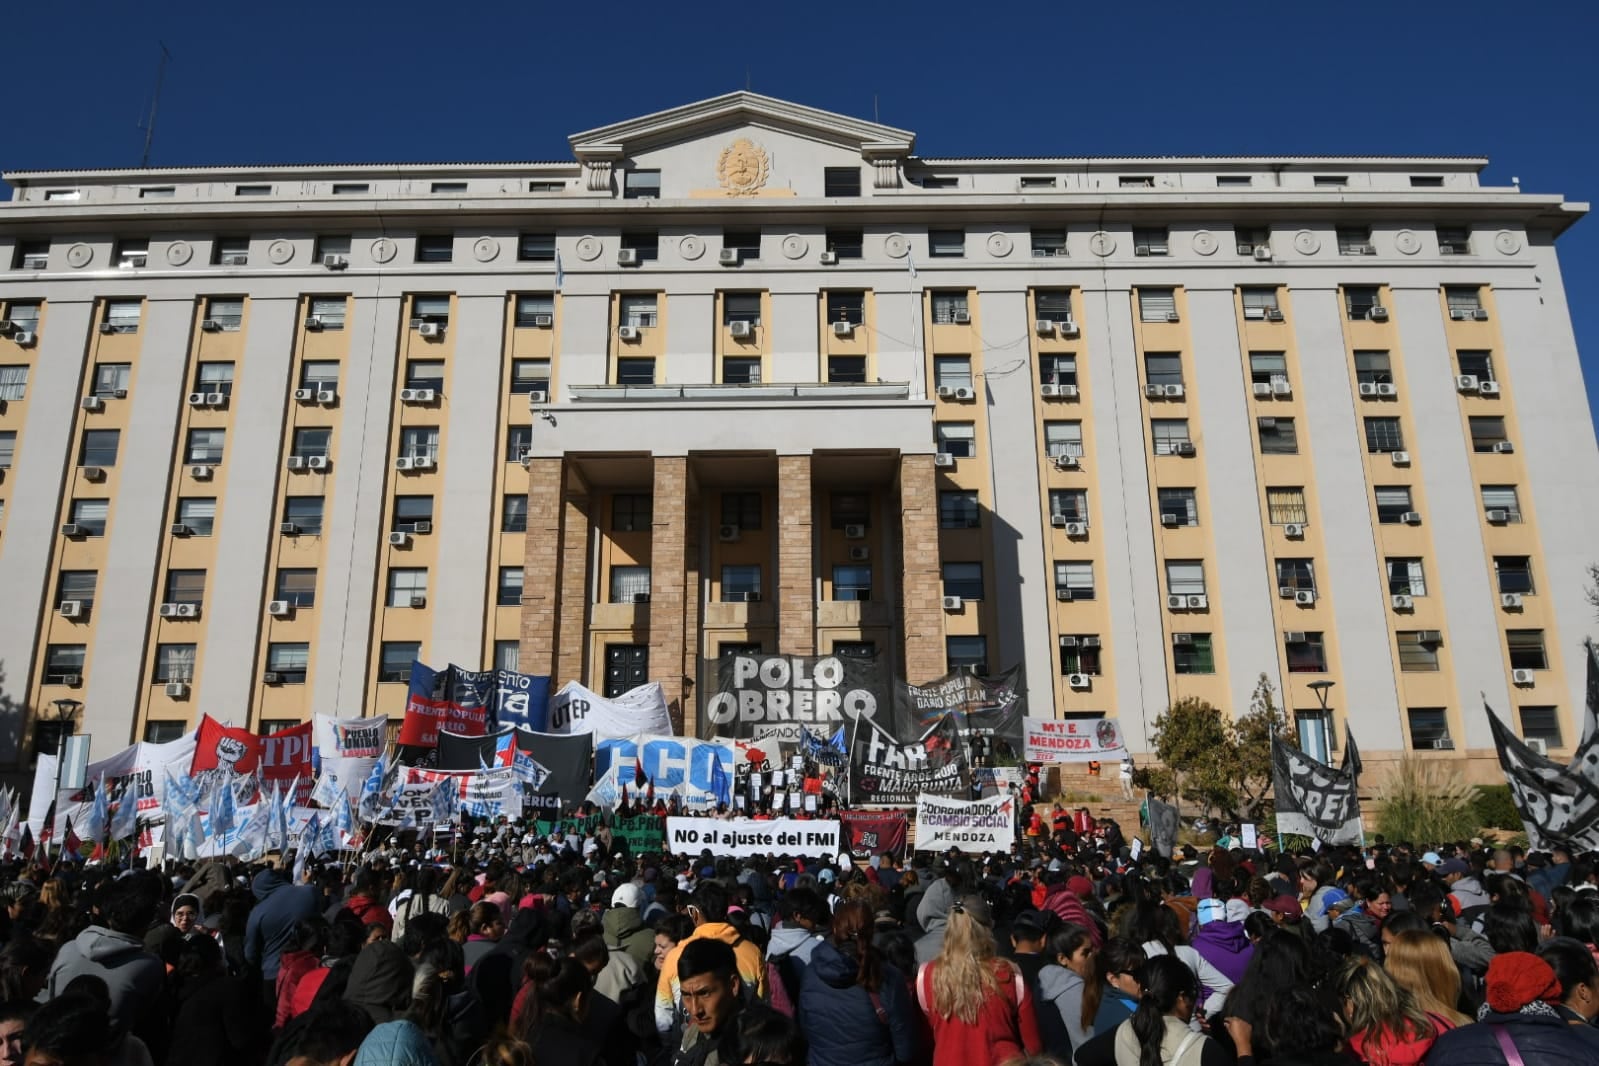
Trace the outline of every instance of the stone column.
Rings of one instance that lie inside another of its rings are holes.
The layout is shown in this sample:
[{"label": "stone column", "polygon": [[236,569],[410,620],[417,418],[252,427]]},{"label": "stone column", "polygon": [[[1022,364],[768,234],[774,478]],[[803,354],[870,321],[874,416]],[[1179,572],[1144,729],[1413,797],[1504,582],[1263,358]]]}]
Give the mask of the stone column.
[{"label": "stone column", "polygon": [[653,464],[653,520],[651,554],[650,649],[650,672],[662,684],[668,705],[676,719],[684,721],[685,730],[691,728],[690,716],[683,714],[681,665],[684,659],[687,495],[687,458],[682,456],[655,457]]},{"label": "stone column", "polygon": [[919,685],[942,675],[946,670],[938,525],[938,497],[931,454],[919,454],[900,456],[900,491],[902,559],[901,581],[905,654],[904,659],[906,681]]},{"label": "stone column", "polygon": [[693,680],[693,685],[686,687],[681,702],[681,712],[674,711],[674,723],[680,735],[696,736],[698,709],[705,695],[698,687],[703,682],[699,667],[704,653],[701,612],[701,592],[703,581],[703,566],[701,541],[702,517],[701,499],[697,491],[692,491],[685,504],[684,581],[684,633],[682,665],[682,675]]},{"label": "stone column", "polygon": [[558,630],[554,638],[556,653],[553,689],[573,680],[589,685],[585,669],[588,656],[587,621],[590,595],[588,562],[591,524],[590,497],[569,495],[562,505],[562,523],[560,532]]},{"label": "stone column", "polygon": [[814,548],[813,497],[810,455],[778,457],[778,580],[777,584],[778,646],[774,651],[784,654],[811,655],[816,651],[816,610],[813,565]]},{"label": "stone column", "polygon": [[530,461],[519,660],[519,672],[535,675],[553,674],[557,635],[557,607],[560,566],[564,464],[561,458],[535,458]]}]

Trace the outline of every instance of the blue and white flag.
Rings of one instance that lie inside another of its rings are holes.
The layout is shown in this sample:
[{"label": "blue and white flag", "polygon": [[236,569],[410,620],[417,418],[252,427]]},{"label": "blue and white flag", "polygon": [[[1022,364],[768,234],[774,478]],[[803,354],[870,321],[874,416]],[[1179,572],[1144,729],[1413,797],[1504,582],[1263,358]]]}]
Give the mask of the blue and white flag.
[{"label": "blue and white flag", "polygon": [[711,771],[711,789],[718,805],[730,806],[732,802],[730,777],[720,760],[714,760]]},{"label": "blue and white flag", "polygon": [[343,797],[335,805],[333,809],[334,813],[333,826],[340,835],[341,846],[349,840],[353,830],[353,821],[351,807],[351,802],[348,797]]},{"label": "blue and white flag", "polygon": [[313,812],[310,818],[300,834],[293,873],[293,881],[297,884],[302,882],[305,868],[319,838],[320,827],[319,812]]},{"label": "blue and white flag", "polygon": [[137,813],[138,803],[137,786],[131,783],[124,790],[120,801],[110,819],[108,833],[109,840],[118,841],[130,839],[137,835]]},{"label": "blue and white flag", "polygon": [[432,823],[436,826],[453,822],[459,806],[459,784],[453,779],[440,780],[429,796],[429,804]]},{"label": "blue and white flag", "polygon": [[109,819],[109,801],[108,786],[105,778],[102,774],[97,786],[91,804],[80,815],[77,823],[73,828],[79,839],[90,844],[99,844],[107,831]]},{"label": "blue and white flag", "polygon": [[514,748],[512,758],[513,775],[531,791],[536,791],[542,788],[552,772],[536,760],[530,752]]},{"label": "blue and white flag", "polygon": [[359,801],[359,816],[362,821],[375,821],[383,814],[388,805],[383,796],[384,779],[387,771],[386,756],[380,755],[362,786]]},{"label": "blue and white flag", "polygon": [[224,841],[235,828],[236,811],[234,791],[230,782],[219,777],[216,782],[210,807],[210,834]]},{"label": "blue and white flag", "polygon": [[321,807],[330,810],[341,800],[347,798],[336,774],[325,772],[319,776],[310,798]]}]

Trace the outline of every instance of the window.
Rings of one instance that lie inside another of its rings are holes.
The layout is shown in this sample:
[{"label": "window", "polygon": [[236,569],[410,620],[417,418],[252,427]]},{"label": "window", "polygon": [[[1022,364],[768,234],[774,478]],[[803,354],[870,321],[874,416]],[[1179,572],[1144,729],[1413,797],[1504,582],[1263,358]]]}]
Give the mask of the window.
[{"label": "window", "polygon": [[[864,659],[870,659],[876,656],[876,641],[843,641],[835,640],[832,645],[832,654],[838,657]],[[754,645],[750,648],[752,653],[759,653],[760,645]]]},{"label": "window", "polygon": [[493,652],[494,668],[514,672],[519,670],[519,640],[498,640],[494,642]]},{"label": "window", "polygon": [[515,298],[514,313],[514,325],[519,328],[549,327],[553,325],[554,305],[554,297],[552,293],[521,294]]},{"label": "window", "polygon": [[1314,593],[1316,589],[1313,560],[1306,558],[1278,558],[1275,565],[1277,585],[1279,589],[1287,588],[1296,591],[1306,591]]},{"label": "window", "polygon": [[833,600],[840,602],[865,602],[872,599],[872,568],[868,565],[839,565],[833,567]]},{"label": "window", "polygon": [[1082,435],[1082,426],[1080,421],[1046,421],[1044,425],[1045,437],[1045,455],[1052,459],[1063,457],[1081,458],[1084,454]]},{"label": "window", "polygon": [[45,201],[76,201],[81,199],[81,190],[75,189],[55,189],[45,191],[44,196]]},{"label": "window", "polygon": [[1497,589],[1500,593],[1534,594],[1535,590],[1531,569],[1530,556],[1495,556],[1494,561]]},{"label": "window", "polygon": [[347,301],[345,297],[311,297],[309,308],[310,318],[315,320],[315,327],[323,331],[342,331],[346,326]]},{"label": "window", "polygon": [[762,297],[760,292],[728,292],[723,294],[723,325],[735,322],[745,322],[758,326],[761,321],[761,307]]},{"label": "window", "polygon": [[1298,524],[1303,525],[1308,523],[1308,509],[1303,487],[1268,487],[1266,492],[1269,523],[1275,525]]},{"label": "window", "polygon": [[250,241],[248,237],[219,237],[214,241],[212,261],[213,265],[244,267],[249,264]]},{"label": "window", "polygon": [[413,459],[425,458],[437,461],[439,447],[439,426],[403,426],[400,430],[399,452],[400,456]]},{"label": "window", "polygon": [[216,498],[183,497],[178,500],[175,522],[184,526],[188,534],[194,536],[212,536],[216,510]]},{"label": "window", "polygon": [[1278,417],[1263,417],[1256,419],[1262,454],[1297,454],[1298,448],[1296,425],[1294,418]]},{"label": "window", "polygon": [[934,356],[935,385],[940,389],[951,388],[971,389],[972,385],[972,374],[970,357],[966,355]]},{"label": "window", "polygon": [[518,494],[508,494],[503,497],[500,520],[500,532],[505,533],[525,533],[527,529],[527,496]]},{"label": "window", "polygon": [[754,261],[760,259],[761,249],[761,234],[759,230],[724,230],[722,241],[723,249],[737,252],[741,262]]},{"label": "window", "polygon": [[1425,597],[1427,592],[1422,559],[1417,557],[1390,557],[1385,560],[1389,595],[1408,595],[1414,597]]},{"label": "window", "polygon": [[413,604],[413,597],[425,600],[427,592],[428,574],[426,568],[391,568],[388,574],[386,606],[410,608]]},{"label": "window", "polygon": [[1049,494],[1050,516],[1063,516],[1066,521],[1086,524],[1089,520],[1087,490],[1081,489],[1051,489]]},{"label": "window", "polygon": [[[104,467],[113,466],[117,463],[120,437],[120,431],[116,429],[84,430],[82,434],[79,461],[79,466],[94,467]],[[5,449],[6,453],[4,465],[10,466],[10,449]]]},{"label": "window", "polygon": [[756,490],[749,492],[722,492],[720,501],[721,525],[737,526],[742,531],[754,531],[762,529],[762,494]]},{"label": "window", "polygon": [[645,644],[606,644],[605,649],[605,674],[603,695],[609,699],[615,699],[649,680],[649,646]]},{"label": "window", "polygon": [[1073,321],[1071,289],[1038,289],[1034,293],[1035,307],[1038,318],[1055,322]]},{"label": "window", "polygon": [[342,183],[334,183],[331,190],[333,195],[364,195],[370,193],[370,183],[360,182],[346,182]]},{"label": "window", "polygon": [[970,458],[976,456],[975,437],[975,424],[967,422],[954,423],[935,423],[935,439],[938,451],[960,458]]},{"label": "window", "polygon": [[761,592],[761,569],[759,565],[749,564],[722,565],[721,572],[721,602],[740,602],[748,600],[759,599]]},{"label": "window", "polygon": [[614,603],[644,602],[650,594],[651,572],[650,566],[628,565],[612,565],[610,575],[609,602]]},{"label": "window", "polygon": [[627,170],[623,175],[623,199],[655,199],[660,197],[661,183],[661,172],[657,170]]},{"label": "window", "polygon": [[1077,386],[1077,374],[1076,357],[1072,354],[1039,354],[1040,384]]},{"label": "window", "polygon": [[1548,669],[1543,629],[1525,629],[1523,630],[1507,630],[1506,639],[1511,669],[1540,670]]},{"label": "window", "polygon": [[189,464],[206,465],[216,465],[222,462],[225,440],[225,430],[221,428],[192,428],[188,431],[185,462]]},{"label": "window", "polygon": [[950,636],[946,638],[946,657],[948,670],[966,670],[980,676],[988,674],[986,651],[986,637],[979,636]]},{"label": "window", "polygon": [[81,684],[86,655],[86,645],[51,644],[47,648],[43,680],[43,684]]},{"label": "window", "polygon": [[331,438],[332,427],[302,427],[295,429],[291,454],[299,458],[328,457]]},{"label": "window", "polygon": [[406,389],[431,389],[442,392],[445,376],[445,362],[441,360],[410,359],[407,363],[404,384]]},{"label": "window", "polygon": [[1203,562],[1196,560],[1168,560],[1165,565],[1168,595],[1205,595],[1206,589]]},{"label": "window", "polygon": [[1252,175],[1217,175],[1215,179],[1217,187],[1221,188],[1232,187],[1248,187],[1252,185]]},{"label": "window", "polygon": [[1039,258],[1061,257],[1067,255],[1067,233],[1065,229],[1045,229],[1033,228],[1030,232],[1030,246],[1032,257]]},{"label": "window", "polygon": [[1396,417],[1365,417],[1364,422],[1365,439],[1368,452],[1373,454],[1390,453],[1404,450],[1404,442],[1400,419]]},{"label": "window", "polygon": [[[309,643],[288,643],[269,643],[264,671],[278,674],[277,683],[284,684],[305,684],[307,677],[309,658]],[[263,722],[263,732],[267,728]]]},{"label": "window", "polygon": [[657,326],[657,298],[655,294],[622,294],[618,301],[618,312],[621,324],[638,328],[648,328]]},{"label": "window", "polygon": [[1151,427],[1154,455],[1175,455],[1180,450],[1179,446],[1189,445],[1191,441],[1187,419],[1151,419]]},{"label": "window", "polygon": [[499,568],[497,585],[496,602],[497,606],[520,606],[522,599],[524,572],[521,566],[503,566]]},{"label": "window", "polygon": [[1404,515],[1413,511],[1411,492],[1409,486],[1377,486],[1374,491],[1375,500],[1379,524],[1396,524],[1402,522]]},{"label": "window", "polygon": [[322,496],[290,496],[285,498],[284,523],[293,524],[297,533],[309,535],[320,535],[322,531],[324,502]]},{"label": "window", "polygon": [[722,382],[728,384],[757,384],[761,383],[762,362],[759,357],[724,357],[722,363]]},{"label": "window", "polygon": [[188,721],[163,721],[151,720],[146,723],[143,739],[144,743],[157,744],[168,743],[179,739],[187,729]]},{"label": "window", "polygon": [[621,385],[646,386],[655,384],[655,359],[646,357],[633,357],[629,358],[618,358],[616,383]]},{"label": "window", "polygon": [[1207,633],[1191,633],[1187,634],[1175,634],[1172,646],[1173,667],[1176,674],[1202,674],[1206,675],[1215,673],[1212,635]]},{"label": "window", "polygon": [[1181,354],[1174,352],[1149,352],[1144,355],[1146,384],[1166,386],[1174,385],[1181,386],[1184,380]]},{"label": "window", "polygon": [[284,568],[277,571],[274,598],[297,608],[314,606],[315,600],[317,571],[312,568]]},{"label": "window", "polygon": [[549,391],[550,359],[516,359],[512,361],[510,391],[512,395],[526,395],[536,392],[544,393],[547,397]]},{"label": "window", "polygon": [[1322,632],[1293,632],[1285,640],[1285,648],[1289,673],[1323,673],[1327,671],[1327,663],[1323,636]]},{"label": "window", "polygon": [[828,228],[825,237],[827,250],[833,252],[839,260],[863,258],[864,246],[863,230],[856,228]]},{"label": "window", "polygon": [[301,365],[300,386],[306,388],[329,390],[336,389],[339,377],[339,362],[330,360],[307,360]]},{"label": "window", "polygon": [[6,430],[8,431],[0,431],[0,470],[10,469],[14,465],[16,440],[16,431]]},{"label": "window", "polygon": [[1317,188],[1345,188],[1348,183],[1348,175],[1314,175],[1313,180],[1313,186]]},{"label": "window", "polygon": [[507,426],[506,437],[505,462],[519,462],[530,453],[532,446],[532,426],[528,424],[512,424]]},{"label": "window", "polygon": [[[136,332],[139,327],[142,303],[139,299],[106,300],[104,322],[112,328],[111,332],[127,333]],[[15,306],[11,313],[15,322]]]},{"label": "window", "polygon": [[1437,226],[1436,231],[1440,254],[1469,255],[1471,252],[1469,227],[1459,227]]},{"label": "window", "polygon": [[0,365],[0,401],[21,401],[25,396],[29,369],[28,365]]},{"label": "window", "polygon": [[436,181],[431,183],[431,194],[465,194],[468,190],[468,182],[446,182]]},{"label": "window", "polygon": [[634,231],[621,233],[620,246],[623,250],[633,251],[640,262],[657,260],[659,253],[659,239],[656,231]]},{"label": "window", "polygon": [[450,306],[451,298],[446,294],[417,294],[412,297],[412,317],[411,324],[413,328],[423,323],[434,323],[447,326],[450,315]]},{"label": "window", "polygon": [[1095,585],[1092,561],[1057,561],[1054,566],[1054,582],[1057,593],[1063,590],[1069,592],[1072,600],[1090,600],[1095,598]]},{"label": "window", "polygon": [[1468,419],[1469,428],[1474,452],[1489,453],[1497,451],[1498,445],[1508,442],[1503,416],[1473,416]]},{"label": "window", "polygon": [[1411,175],[1409,179],[1412,188],[1441,188],[1444,183],[1443,175]]},{"label": "window", "polygon": [[1470,318],[1483,309],[1480,291],[1477,286],[1445,286],[1446,306],[1451,318]]},{"label": "window", "polygon": [[407,641],[384,641],[380,646],[380,655],[377,679],[379,683],[409,683],[413,663],[419,659],[421,642]]},{"label": "window", "polygon": [[1167,227],[1135,227],[1133,231],[1134,253],[1138,256],[1166,256],[1169,252]]},{"label": "window", "polygon": [[828,356],[828,383],[839,383],[861,384],[867,382],[867,364],[865,356]]},{"label": "window", "polygon": [[1272,385],[1279,384],[1287,385],[1286,359],[1284,352],[1273,352],[1264,351],[1249,353],[1251,383]]},{"label": "window", "polygon": [[1439,670],[1437,630],[1396,631],[1397,655],[1400,669],[1404,672],[1435,672]]},{"label": "window", "polygon": [[870,528],[871,523],[871,508],[872,502],[870,494],[857,492],[833,492],[830,496],[829,507],[830,529],[842,530],[851,525],[859,525]]},{"label": "window", "polygon": [[824,197],[859,197],[861,193],[861,176],[859,167],[826,167],[824,171]]},{"label": "window", "polygon": [[945,490],[939,492],[939,526],[943,529],[975,529],[980,525],[980,510],[977,490]]},{"label": "window", "polygon": [[127,393],[131,378],[131,364],[123,363],[96,363],[94,374],[94,395],[104,398],[115,398],[118,393]]},{"label": "window", "polygon": [[169,571],[167,575],[164,602],[171,603],[198,604],[203,602],[206,574],[204,570],[185,569]]},{"label": "window", "polygon": [[115,248],[115,264],[120,268],[143,268],[147,262],[149,242],[147,238],[125,238],[117,240]]},{"label": "window", "polygon": [[272,192],[272,186],[268,184],[240,184],[235,187],[235,196],[269,196]]},{"label": "window", "polygon": [[348,235],[324,235],[317,237],[315,246],[316,256],[316,261],[320,263],[326,256],[341,256],[348,259],[351,249],[352,238]]},{"label": "window", "polygon": [[24,240],[18,242],[15,248],[14,269],[25,270],[43,270],[48,269],[50,242],[46,240]]},{"label": "window", "polygon": [[[1503,512],[1503,520],[1512,523],[1518,523],[1522,521],[1517,490],[1514,485],[1483,485],[1480,490],[1484,512]],[[1490,514],[1490,520],[1499,521],[1499,514]]]},{"label": "window", "polygon": [[233,362],[203,362],[198,364],[196,372],[195,391],[209,393],[218,393],[229,397],[232,393],[235,368]]},{"label": "window", "polygon": [[1063,635],[1059,638],[1060,656],[1060,671],[1062,675],[1080,674],[1098,677],[1101,673],[1101,650],[1098,637],[1091,635]]},{"label": "window", "polygon": [[423,234],[417,236],[415,247],[415,261],[419,263],[448,263],[452,261],[454,238],[452,234]]},{"label": "window", "polygon": [[1457,359],[1460,374],[1474,376],[1480,382],[1495,382],[1491,352],[1484,350],[1458,350]]},{"label": "window", "polygon": [[1244,319],[1255,320],[1268,318],[1274,313],[1280,311],[1278,293],[1275,288],[1257,287],[1247,287],[1240,290],[1240,296]]},{"label": "window", "polygon": [[951,176],[922,175],[917,183],[922,189],[950,189],[958,187],[958,178]]},{"label": "window", "polygon": [[943,595],[958,597],[963,600],[981,601],[984,597],[983,565],[979,562],[946,562],[941,565]]},{"label": "window", "polygon": [[1129,176],[1120,176],[1118,182],[1119,188],[1154,188],[1154,178],[1150,175],[1131,175]]},{"label": "window", "polygon": [[[1157,493],[1158,499],[1158,511],[1162,525],[1197,526],[1198,522],[1196,494],[1194,488],[1159,488]],[[1168,516],[1175,520],[1168,522]]]},{"label": "window", "polygon": [[1362,384],[1393,384],[1390,354],[1387,350],[1358,350],[1353,353],[1357,383]]},{"label": "window", "polygon": [[[17,330],[37,333],[40,313],[40,303],[33,301],[12,301],[5,305],[5,316]],[[137,316],[135,312],[133,326],[137,329]]]},{"label": "window", "polygon": [[1557,748],[1562,746],[1562,736],[1560,720],[1557,708],[1553,706],[1524,706],[1519,709],[1522,735],[1524,739],[1536,739],[1544,741],[1547,747]]},{"label": "window", "polygon": [[1336,226],[1336,235],[1338,254],[1347,256],[1370,255],[1376,254],[1371,239],[1371,230],[1369,226]]},{"label": "window", "polygon": [[646,532],[652,530],[653,498],[651,494],[637,493],[617,493],[612,498],[612,514],[611,531],[616,532]]},{"label": "window", "polygon": [[537,233],[523,233],[518,236],[518,261],[549,262],[554,261],[556,257],[556,240],[554,232],[541,232]]},{"label": "window", "polygon": [[192,682],[195,670],[196,652],[196,644],[157,644],[155,664],[152,681],[156,684],[165,684],[175,682]]},{"label": "window", "polygon": [[826,319],[829,323],[838,322],[847,322],[858,327],[864,323],[864,311],[865,293],[860,290],[830,290],[825,294],[826,308]]},{"label": "window", "polygon": [[395,497],[390,532],[416,532],[417,523],[432,523],[434,504],[432,495],[400,495]]},{"label": "window", "polygon": [[929,229],[928,236],[930,257],[960,257],[965,255],[965,233],[963,229]]},{"label": "window", "polygon": [[97,572],[92,570],[65,570],[60,572],[57,586],[56,607],[65,601],[78,601],[85,610],[93,606],[97,581]]},{"label": "window", "polygon": [[1373,309],[1379,306],[1379,288],[1375,286],[1346,286],[1344,290],[1347,316],[1351,320],[1361,320],[1369,318]]},{"label": "window", "polygon": [[1407,716],[1411,739],[1411,747],[1416,750],[1435,749],[1453,749],[1453,742],[1450,737],[1446,708],[1407,708]]},{"label": "window", "polygon": [[932,295],[932,311],[934,324],[954,324],[963,319],[969,320],[970,315],[968,294],[964,291],[935,291]]}]

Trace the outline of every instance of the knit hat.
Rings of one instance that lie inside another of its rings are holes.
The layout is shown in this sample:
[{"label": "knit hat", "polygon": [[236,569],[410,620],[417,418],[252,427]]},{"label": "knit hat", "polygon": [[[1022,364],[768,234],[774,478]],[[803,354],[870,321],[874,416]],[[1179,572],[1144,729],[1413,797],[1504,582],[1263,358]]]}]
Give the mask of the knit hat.
[{"label": "knit hat", "polygon": [[1075,895],[1081,898],[1086,898],[1094,895],[1094,884],[1088,877],[1081,875],[1075,875],[1067,880],[1066,885],[1067,889]]},{"label": "knit hat", "polygon": [[1486,1000],[1491,1009],[1502,1014],[1516,1013],[1529,1004],[1538,1001],[1558,1003],[1562,996],[1562,987],[1551,966],[1541,958],[1529,952],[1517,951],[1499,954],[1490,962],[1486,976]]}]

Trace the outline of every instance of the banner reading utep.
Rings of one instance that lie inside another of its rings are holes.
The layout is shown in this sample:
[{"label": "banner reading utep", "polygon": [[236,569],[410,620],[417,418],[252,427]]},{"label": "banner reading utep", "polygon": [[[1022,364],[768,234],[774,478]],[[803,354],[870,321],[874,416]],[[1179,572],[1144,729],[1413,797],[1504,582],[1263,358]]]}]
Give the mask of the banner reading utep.
[{"label": "banner reading utep", "polygon": [[1027,762],[1058,763],[1101,760],[1118,761],[1127,753],[1117,723],[1109,718],[1057,720],[1026,717],[1024,721],[1024,758]]},{"label": "banner reading utep", "polygon": [[414,661],[405,713],[398,740],[399,745],[428,749],[436,748],[440,728],[466,735],[481,735],[488,731],[489,708],[497,699],[497,671],[468,671],[452,664],[442,671],[435,670],[418,661]]},{"label": "banner reading utep", "polygon": [[917,801],[915,839],[917,849],[936,852],[954,849],[971,854],[1009,851],[1014,841],[1015,802],[1006,796],[970,801],[923,795]]},{"label": "banner reading utep", "polygon": [[755,856],[836,856],[840,851],[840,826],[836,820],[773,819],[769,820],[669,817],[666,821],[666,842],[668,850],[676,854],[697,855],[706,848],[716,855],[739,858]]},{"label": "banner reading utep", "polygon": [[314,719],[316,747],[321,756],[327,758],[375,758],[386,748],[386,732],[389,719],[383,716],[368,718],[337,718],[318,714]]},{"label": "banner reading utep", "polygon": [[920,794],[961,796],[970,794],[970,775],[965,746],[957,732],[954,715],[945,713],[921,738],[901,743],[870,721],[859,726],[851,748],[850,795],[852,802],[862,804],[914,804]]},{"label": "banner reading utep", "polygon": [[889,696],[879,657],[730,654],[706,663],[701,675],[714,683],[698,721],[700,737],[719,735],[743,739],[758,735],[762,726],[799,723],[824,736],[831,736],[839,725],[876,717]]},{"label": "banner reading utep", "polygon": [[903,811],[845,812],[839,815],[846,849],[856,859],[865,860],[874,855],[902,855],[907,843],[908,819]]},{"label": "banner reading utep", "polygon": [[547,732],[554,734],[592,734],[596,740],[633,736],[639,734],[671,734],[674,730],[662,686],[657,682],[650,682],[632,689],[613,699],[606,698],[573,681],[563,686],[549,701]]}]

